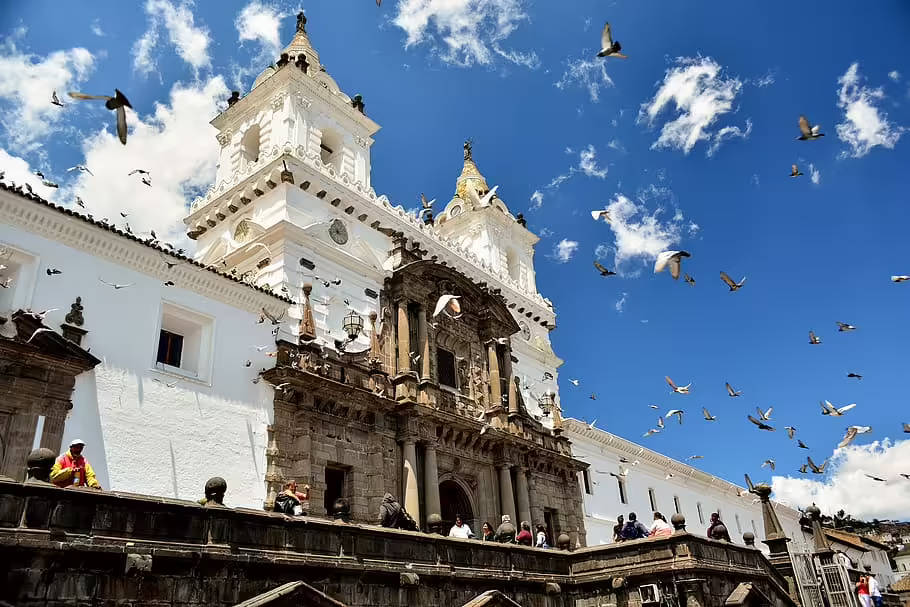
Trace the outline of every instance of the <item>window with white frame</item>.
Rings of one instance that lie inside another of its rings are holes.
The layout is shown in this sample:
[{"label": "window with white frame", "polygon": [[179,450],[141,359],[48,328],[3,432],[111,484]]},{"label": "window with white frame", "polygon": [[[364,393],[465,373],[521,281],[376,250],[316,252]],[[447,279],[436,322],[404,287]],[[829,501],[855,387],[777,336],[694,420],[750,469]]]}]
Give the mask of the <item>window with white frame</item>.
[{"label": "window with white frame", "polygon": [[204,381],[208,380],[211,373],[214,319],[168,302],[163,302],[156,348],[155,365],[158,369],[198,379]]},{"label": "window with white frame", "polygon": [[30,307],[32,294],[34,289],[37,274],[38,258],[28,253],[0,243],[0,316],[7,316],[20,309],[26,309]]}]

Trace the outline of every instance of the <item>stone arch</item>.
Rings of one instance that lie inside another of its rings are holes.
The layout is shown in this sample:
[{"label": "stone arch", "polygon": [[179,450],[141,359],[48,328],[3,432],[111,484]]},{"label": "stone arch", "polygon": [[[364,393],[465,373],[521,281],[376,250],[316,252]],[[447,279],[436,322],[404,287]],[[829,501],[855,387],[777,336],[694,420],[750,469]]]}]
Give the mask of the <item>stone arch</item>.
[{"label": "stone arch", "polygon": [[477,513],[473,492],[467,482],[453,474],[449,473],[439,476],[439,484],[441,515],[443,522],[443,528],[446,534],[454,521],[455,514],[461,514],[464,520],[471,528],[475,534],[479,534],[479,527],[484,522],[476,519]]}]

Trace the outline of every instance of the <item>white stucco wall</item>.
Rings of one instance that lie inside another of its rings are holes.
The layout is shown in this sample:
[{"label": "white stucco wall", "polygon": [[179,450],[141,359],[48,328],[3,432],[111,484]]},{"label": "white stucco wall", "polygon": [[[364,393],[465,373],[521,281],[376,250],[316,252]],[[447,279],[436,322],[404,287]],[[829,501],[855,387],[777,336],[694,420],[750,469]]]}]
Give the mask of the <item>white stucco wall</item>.
[{"label": "white stucco wall", "polygon": [[[187,499],[202,497],[204,483],[210,476],[223,476],[229,484],[226,502],[233,506],[261,507],[264,495],[266,427],[271,417],[272,390],[265,382],[251,383],[260,369],[272,367],[275,360],[265,355],[275,347],[258,352],[254,346],[274,344],[270,323],[257,324],[259,314],[253,309],[245,310],[180,286],[166,287],[162,276],[151,275],[19,227],[1,225],[0,242],[38,257],[34,287],[24,305],[35,310],[61,308],[48,314],[43,323],[57,330],[77,295],[83,299],[86,335],[82,345],[103,361],[92,371],[78,376],[73,398],[74,406],[66,422],[63,446],[76,436],[87,442],[86,453],[104,488]],[[212,319],[211,372],[204,382],[155,369],[162,303],[168,302]],[[126,241],[120,236],[89,226],[97,239]],[[128,250],[146,256],[149,247],[127,241]],[[99,279],[133,286],[118,290],[102,284]],[[64,223],[86,229],[81,219],[65,218]],[[51,265],[64,273],[50,277],[44,270]],[[231,289],[249,289],[217,276]],[[14,204],[37,205],[16,197]],[[264,294],[256,294],[276,304],[283,303]],[[180,380],[174,388],[165,385]]]}]

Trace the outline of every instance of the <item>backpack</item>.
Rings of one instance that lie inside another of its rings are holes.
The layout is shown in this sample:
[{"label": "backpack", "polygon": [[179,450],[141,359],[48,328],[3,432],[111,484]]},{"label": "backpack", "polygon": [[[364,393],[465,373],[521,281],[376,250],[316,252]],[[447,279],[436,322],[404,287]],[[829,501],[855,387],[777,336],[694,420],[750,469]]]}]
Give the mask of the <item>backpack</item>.
[{"label": "backpack", "polygon": [[418,524],[402,506],[398,517],[397,528],[405,530],[415,531],[419,530]]},{"label": "backpack", "polygon": [[624,526],[622,530],[622,535],[623,539],[638,539],[644,537],[644,536],[636,521],[627,521]]}]

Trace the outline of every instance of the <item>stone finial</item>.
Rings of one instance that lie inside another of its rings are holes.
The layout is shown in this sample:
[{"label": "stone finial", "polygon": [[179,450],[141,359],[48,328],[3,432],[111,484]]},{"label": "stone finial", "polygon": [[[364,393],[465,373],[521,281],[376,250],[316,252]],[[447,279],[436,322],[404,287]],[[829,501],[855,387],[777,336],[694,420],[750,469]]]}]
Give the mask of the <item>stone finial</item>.
[{"label": "stone finial", "polygon": [[230,96],[227,101],[229,107],[233,105],[239,101],[240,99],[240,92],[238,91],[232,91]]},{"label": "stone finial", "polygon": [[84,318],[82,313],[84,308],[81,303],[81,297],[76,297],[75,302],[71,306],[71,310],[65,317],[65,322],[73,326],[81,327],[84,323]]},{"label": "stone finial", "polygon": [[557,547],[562,550],[569,550],[571,545],[571,540],[569,535],[564,532],[558,536],[557,541]]},{"label": "stone finial", "polygon": [[680,513],[677,513],[671,516],[671,523],[673,526],[675,531],[679,531],[686,532],[686,519],[684,515]]},{"label": "stone finial", "polygon": [[442,519],[440,515],[436,513],[431,513],[427,518],[426,524],[429,532],[440,535],[445,535],[443,528],[443,523]]},{"label": "stone finial", "polygon": [[303,73],[307,73],[309,65],[305,55],[301,53],[296,56],[295,66],[303,72]]},{"label": "stone finial", "polygon": [[370,347],[369,361],[371,365],[376,366],[382,363],[382,350],[376,323],[378,316],[375,311],[370,311],[369,318],[371,324]]},{"label": "stone finial", "polygon": [[527,227],[527,222],[522,213],[518,213],[516,216],[516,222],[523,227]]},{"label": "stone finial", "polygon": [[403,572],[400,574],[400,578],[399,582],[401,587],[417,587],[419,584],[419,577],[416,573],[410,572]]},{"label": "stone finial", "polygon": [[297,15],[296,32],[307,33],[305,28],[307,20],[303,11],[300,11]]},{"label": "stone finial", "polygon": [[305,283],[302,288],[304,299],[304,304],[302,316],[299,325],[299,342],[308,342],[316,339],[316,329],[310,301],[310,296],[313,287],[311,283]]},{"label": "stone finial", "polygon": [[46,483],[50,484],[50,473],[56,459],[56,454],[51,449],[45,448],[40,448],[32,451],[27,458],[27,472],[28,478],[27,482],[32,483]]},{"label": "stone finial", "polygon": [[471,139],[465,141],[463,146],[464,150],[464,160],[472,160],[472,149],[473,143]]},{"label": "stone finial", "polygon": [[227,487],[226,481],[221,477],[211,477],[205,484],[204,490],[205,494],[204,505],[208,507],[215,506],[224,506],[223,502]]},{"label": "stone finial", "polygon": [[761,502],[764,531],[765,538],[761,541],[769,547],[770,554],[786,553],[787,549],[786,545],[790,540],[782,526],[770,500],[772,489],[767,483],[760,483],[753,486],[750,480],[747,484],[750,485],[750,492],[758,496]]},{"label": "stone finial", "polygon": [[288,53],[281,53],[280,57],[276,64],[280,69],[289,63],[289,57]]},{"label": "stone finial", "polygon": [[356,94],[352,99],[351,103],[353,108],[357,110],[361,113],[365,113],[364,110],[365,106],[362,95]]},{"label": "stone finial", "polygon": [[748,531],[743,534],[743,541],[747,547],[755,547],[755,535],[751,532]]},{"label": "stone finial", "polygon": [[833,551],[829,543],[820,519],[821,515],[820,509],[813,503],[810,507],[806,508],[805,513],[810,519],[812,523],[814,550],[815,553],[832,553]]}]

